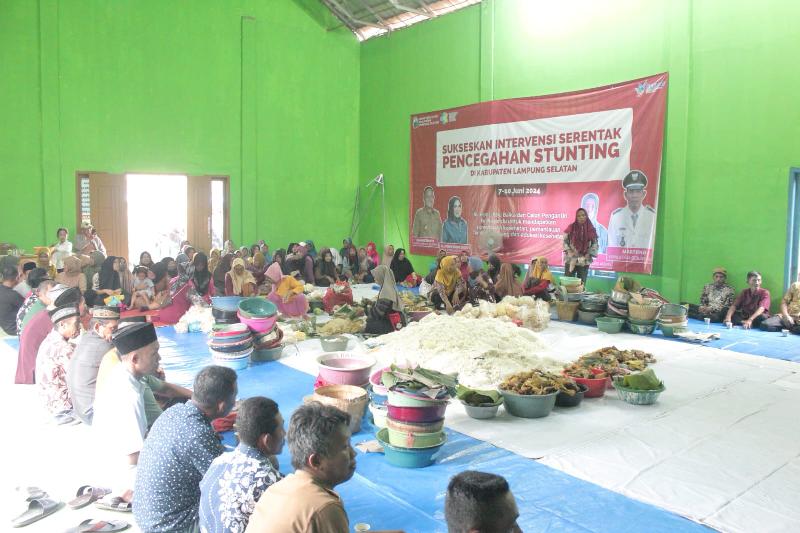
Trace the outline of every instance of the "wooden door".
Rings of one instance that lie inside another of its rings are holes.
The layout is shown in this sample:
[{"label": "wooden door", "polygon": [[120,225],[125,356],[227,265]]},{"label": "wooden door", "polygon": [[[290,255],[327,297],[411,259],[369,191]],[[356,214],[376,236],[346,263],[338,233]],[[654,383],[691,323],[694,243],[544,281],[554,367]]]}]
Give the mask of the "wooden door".
[{"label": "wooden door", "polygon": [[212,178],[208,176],[187,176],[187,211],[188,215],[187,226],[187,238],[197,250],[208,254],[211,248],[212,199],[211,184]]},{"label": "wooden door", "polygon": [[90,173],[89,177],[90,193],[90,205],[91,221],[104,245],[109,256],[115,256],[128,257],[128,223],[127,200],[127,181],[125,175],[98,173]]}]

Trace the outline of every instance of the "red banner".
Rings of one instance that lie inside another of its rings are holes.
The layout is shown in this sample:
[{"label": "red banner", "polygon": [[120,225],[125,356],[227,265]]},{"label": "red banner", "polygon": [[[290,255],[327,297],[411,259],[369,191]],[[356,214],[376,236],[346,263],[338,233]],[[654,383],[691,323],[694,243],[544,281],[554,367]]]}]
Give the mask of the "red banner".
[{"label": "red banner", "polygon": [[562,237],[579,207],[585,208],[598,233],[599,252],[591,268],[619,271],[650,273],[652,269],[668,75],[662,74],[604,87],[563,94],[495,101],[411,116],[410,239],[412,253],[433,255],[441,248],[453,253],[468,250],[473,254],[496,252],[504,262],[527,263],[533,256],[547,256],[551,265],[563,265]]}]

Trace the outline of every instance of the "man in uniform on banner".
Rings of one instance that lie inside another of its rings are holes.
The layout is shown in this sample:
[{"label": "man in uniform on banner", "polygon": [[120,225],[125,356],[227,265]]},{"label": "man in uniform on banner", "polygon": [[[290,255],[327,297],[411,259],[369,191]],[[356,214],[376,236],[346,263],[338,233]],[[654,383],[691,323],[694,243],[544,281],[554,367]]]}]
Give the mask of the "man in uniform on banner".
[{"label": "man in uniform on banner", "polygon": [[427,238],[433,238],[438,242],[441,236],[442,228],[442,221],[439,211],[433,207],[434,203],[434,190],[432,186],[426,186],[423,192],[423,198],[424,206],[418,209],[415,213],[413,221],[412,233],[412,237]]},{"label": "man in uniform on banner", "polygon": [[645,174],[638,170],[631,170],[622,181],[625,199],[627,203],[625,207],[617,209],[611,214],[608,231],[608,245],[612,247],[635,248],[651,248],[653,240],[653,232],[655,224],[655,209],[642,203],[646,195],[647,179]]}]

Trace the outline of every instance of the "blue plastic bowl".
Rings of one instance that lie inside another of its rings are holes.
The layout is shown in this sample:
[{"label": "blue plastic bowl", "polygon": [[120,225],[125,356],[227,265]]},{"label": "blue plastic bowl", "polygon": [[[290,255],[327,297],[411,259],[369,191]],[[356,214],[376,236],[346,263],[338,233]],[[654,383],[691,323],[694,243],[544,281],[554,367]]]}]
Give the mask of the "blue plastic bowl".
[{"label": "blue plastic bowl", "polygon": [[212,307],[226,312],[231,312],[235,313],[238,309],[238,305],[244,298],[240,296],[220,296],[216,297],[212,297]]},{"label": "blue plastic bowl", "polygon": [[213,364],[230,368],[237,371],[239,370],[243,370],[247,368],[250,360],[250,354],[243,357],[234,359],[212,358]]},{"label": "blue plastic bowl", "polygon": [[435,455],[441,448],[446,440],[446,435],[442,433],[441,438],[441,442],[437,445],[426,448],[407,448],[394,446],[389,443],[388,433],[388,429],[384,428],[377,433],[377,438],[383,447],[386,460],[392,465],[404,468],[422,468],[433,464]]}]

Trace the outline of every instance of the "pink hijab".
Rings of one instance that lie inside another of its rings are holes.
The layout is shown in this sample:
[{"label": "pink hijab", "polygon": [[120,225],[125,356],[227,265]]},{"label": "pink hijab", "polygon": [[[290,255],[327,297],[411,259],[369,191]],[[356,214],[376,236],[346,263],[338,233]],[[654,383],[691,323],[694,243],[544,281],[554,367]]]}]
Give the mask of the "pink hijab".
[{"label": "pink hijab", "polygon": [[377,252],[375,242],[369,241],[366,247],[366,251],[369,258],[376,266],[381,264],[380,257]]},{"label": "pink hijab", "polygon": [[279,283],[282,279],[283,275],[280,264],[276,262],[273,262],[266,271],[266,277],[270,279],[275,284]]}]

